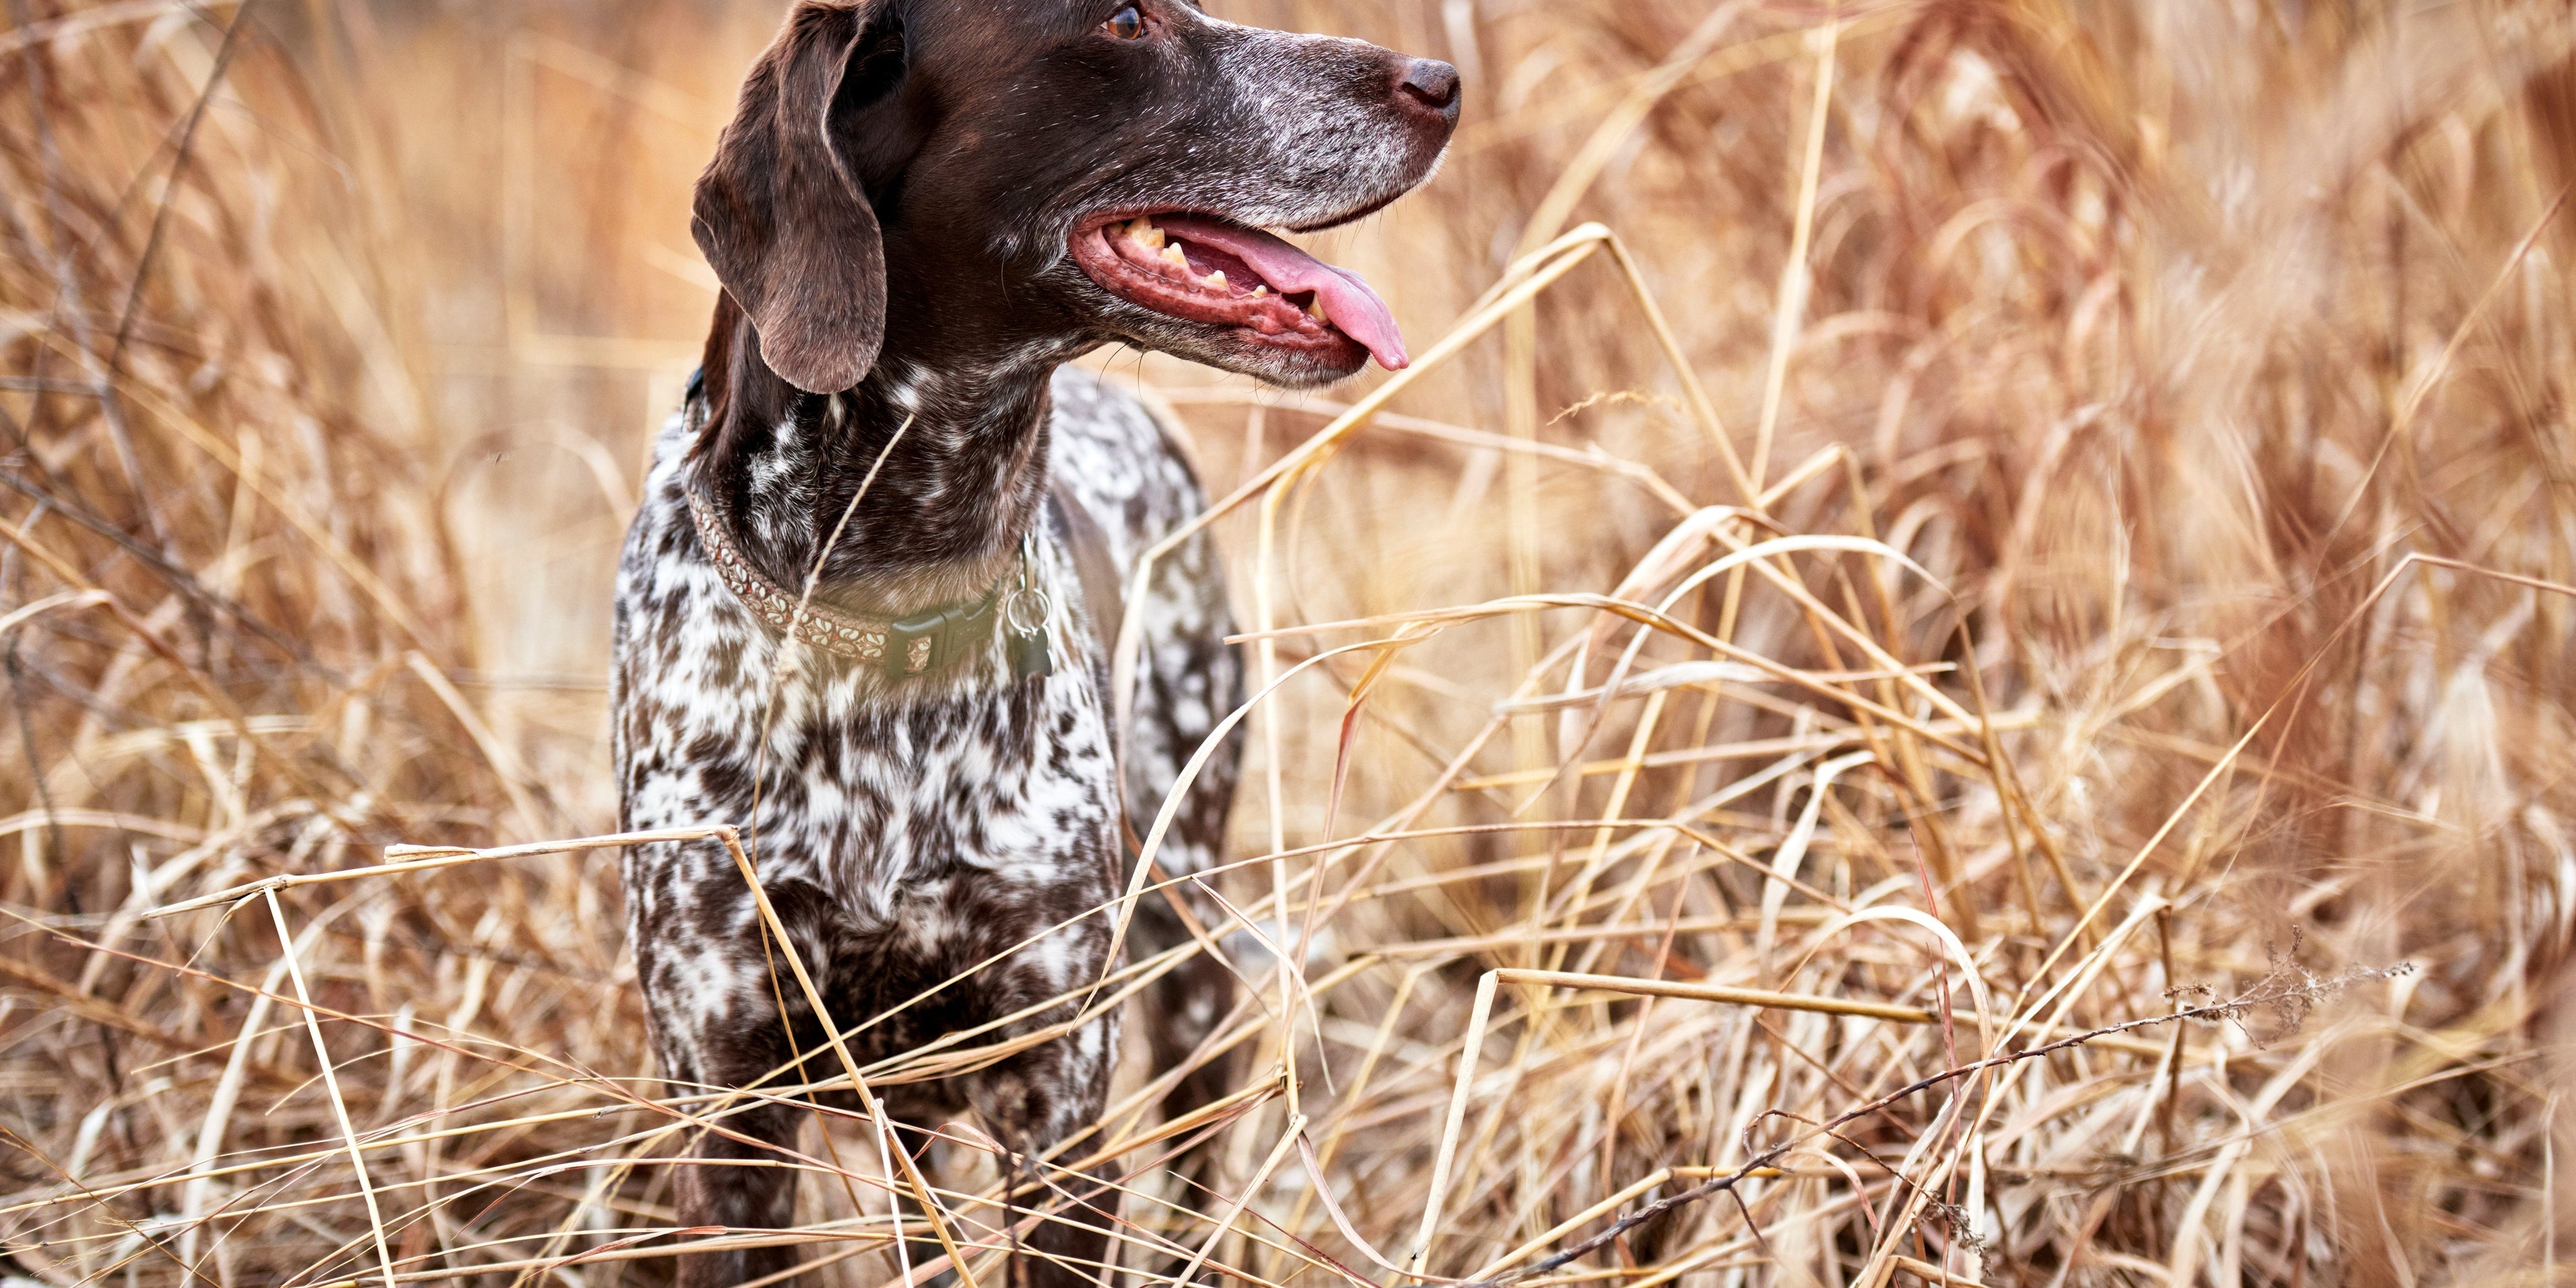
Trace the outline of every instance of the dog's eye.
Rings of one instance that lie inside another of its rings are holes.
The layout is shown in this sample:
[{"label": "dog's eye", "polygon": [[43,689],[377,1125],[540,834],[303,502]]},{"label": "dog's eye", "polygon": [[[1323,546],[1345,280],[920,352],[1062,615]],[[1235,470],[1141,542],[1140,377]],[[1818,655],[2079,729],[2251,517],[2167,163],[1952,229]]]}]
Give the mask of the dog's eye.
[{"label": "dog's eye", "polygon": [[1103,24],[1103,30],[1114,37],[1123,40],[1134,40],[1142,38],[1145,33],[1145,21],[1140,9],[1133,3],[1122,7]]}]

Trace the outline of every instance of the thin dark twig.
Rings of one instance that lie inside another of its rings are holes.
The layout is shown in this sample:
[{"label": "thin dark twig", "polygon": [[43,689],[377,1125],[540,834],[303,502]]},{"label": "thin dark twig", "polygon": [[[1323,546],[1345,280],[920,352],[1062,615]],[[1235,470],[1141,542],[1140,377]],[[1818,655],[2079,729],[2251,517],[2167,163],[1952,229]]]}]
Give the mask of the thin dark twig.
[{"label": "thin dark twig", "polygon": [[1776,1257],[1740,1190],[1729,1189],[1728,1196],[1736,1205],[1762,1256],[1777,1261]]},{"label": "thin dark twig", "polygon": [[[1954,1237],[1962,1234],[1967,1224],[1966,1210],[1936,1194],[1865,1144],[1842,1131],[1840,1121],[1821,1123],[1787,1110],[1769,1109],[1757,1114],[1744,1130],[1742,1143],[1746,1154],[1755,1152],[1754,1134],[1768,1117],[1783,1117],[1810,1127],[1807,1139],[1820,1134],[1848,1146],[1860,1157],[1882,1170],[1899,1186],[1918,1195],[1950,1224]],[[1956,1098],[1942,1112],[1944,1134],[1955,1134],[1966,1117],[1964,1098]],[[1871,1225],[1873,1244],[1881,1237],[1880,1223],[1874,1210],[1862,1208]],[[1961,1245],[1986,1255],[1980,1238],[1969,1232],[1960,1241]],[[1759,1241],[1759,1229],[1751,1231]]]},{"label": "thin dark twig", "polygon": [[[31,250],[38,250],[50,261],[57,293],[56,312],[68,323],[92,393],[98,402],[121,468],[157,545],[173,552],[173,542],[144,486],[143,471],[110,371],[100,360],[80,286],[79,272],[65,243],[72,239],[71,225],[63,206],[63,159],[46,104],[47,82],[45,60],[38,43],[30,43],[21,52],[26,71],[31,122],[43,173],[43,205],[52,229],[41,247],[32,235],[26,237]],[[9,0],[12,18],[21,29],[32,25],[25,0]]]},{"label": "thin dark twig", "polygon": [[[8,646],[0,668],[4,668],[10,688],[22,752],[39,807],[44,813],[48,840],[56,863],[68,863],[66,840],[33,735],[18,643],[14,639]],[[65,873],[66,894],[75,916],[81,911],[75,886],[67,869]],[[43,891],[33,891],[40,906],[43,901]]]},{"label": "thin dark twig", "polygon": [[[45,815],[45,824],[54,862],[62,867],[64,893],[67,906],[75,916],[82,912],[77,883],[64,834],[32,732],[18,641],[12,638],[5,652],[5,667],[23,753],[38,803]],[[98,1035],[111,1088],[120,1094],[124,1091],[122,1063],[115,1034],[104,1022],[92,1021]],[[45,894],[40,890],[33,892],[40,905]]]},{"label": "thin dark twig", "polygon": [[118,377],[151,268],[163,242],[167,221],[192,157],[193,142],[198,129],[225,75],[236,50],[238,37],[256,0],[242,0],[226,27],[208,75],[186,119],[175,146],[175,155],[144,246],[138,257],[108,359],[107,369],[110,380]]},{"label": "thin dark twig", "polygon": [[[157,574],[187,598],[230,617],[301,666],[317,668],[333,682],[345,682],[346,677],[334,668],[321,668],[309,648],[249,611],[232,599],[209,588],[190,570],[139,542],[115,524],[8,471],[0,470],[0,484],[17,490],[39,504],[109,540]],[[41,467],[41,461],[30,451],[28,461]]]}]

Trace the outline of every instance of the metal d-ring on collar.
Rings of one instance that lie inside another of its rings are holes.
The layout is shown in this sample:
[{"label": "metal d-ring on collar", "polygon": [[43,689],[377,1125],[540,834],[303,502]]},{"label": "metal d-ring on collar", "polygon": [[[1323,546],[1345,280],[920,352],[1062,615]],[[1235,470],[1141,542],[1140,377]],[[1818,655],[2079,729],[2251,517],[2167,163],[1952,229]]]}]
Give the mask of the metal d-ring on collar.
[{"label": "metal d-ring on collar", "polygon": [[[694,484],[684,487],[698,537],[722,580],[738,599],[771,626],[817,649],[880,667],[887,679],[900,680],[922,676],[965,656],[968,648],[990,636],[1003,613],[1004,591],[1014,578],[1007,573],[978,599],[951,603],[898,619],[857,615],[823,603],[801,602],[802,597],[776,584],[743,556],[715,504]],[[1036,617],[1042,631],[1045,606],[1044,593],[1035,589],[1030,549],[1024,544],[1013,601],[1037,595]]]},{"label": "metal d-ring on collar", "polygon": [[1014,678],[1021,680],[1053,674],[1054,664],[1048,621],[1053,605],[1047,591],[1038,582],[1036,571],[1039,560],[1037,524],[1032,523],[1023,536],[1017,585],[1002,600],[1002,624],[1005,631],[1007,650]]}]

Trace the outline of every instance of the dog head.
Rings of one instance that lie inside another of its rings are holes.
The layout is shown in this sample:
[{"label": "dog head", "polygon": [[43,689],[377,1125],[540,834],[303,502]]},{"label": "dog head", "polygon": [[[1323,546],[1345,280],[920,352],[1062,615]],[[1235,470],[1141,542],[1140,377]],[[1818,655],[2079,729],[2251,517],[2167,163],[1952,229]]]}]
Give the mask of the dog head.
[{"label": "dog head", "polygon": [[1425,179],[1445,148],[1458,116],[1458,77],[1447,64],[1401,56],[1360,41],[1272,32],[1218,21],[1185,0],[806,0],[752,70],[694,203],[693,233],[773,371],[800,390],[837,393],[864,380],[894,331],[914,360],[936,362],[940,352],[1073,354],[1118,339],[1282,384],[1311,386],[1355,373],[1373,353],[1389,367],[1406,361],[1387,308],[1358,276],[1318,262],[1265,229],[1321,229],[1372,213]]}]

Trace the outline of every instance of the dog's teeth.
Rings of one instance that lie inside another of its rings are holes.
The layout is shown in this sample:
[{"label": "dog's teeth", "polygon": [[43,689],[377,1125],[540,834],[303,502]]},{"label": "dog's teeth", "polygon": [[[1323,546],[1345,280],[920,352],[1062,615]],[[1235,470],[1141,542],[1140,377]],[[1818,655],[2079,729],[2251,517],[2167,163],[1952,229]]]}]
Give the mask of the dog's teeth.
[{"label": "dog's teeth", "polygon": [[1206,286],[1212,289],[1223,290],[1229,288],[1225,273],[1221,270],[1210,273],[1203,281]]},{"label": "dog's teeth", "polygon": [[1256,285],[1253,289],[1251,293],[1254,297],[1263,297],[1269,295],[1269,288],[1265,285]]},{"label": "dog's teeth", "polygon": [[1186,257],[1180,244],[1175,243],[1164,245],[1161,249],[1161,257],[1167,262],[1176,266],[1186,267]]},{"label": "dog's teeth", "polygon": [[1319,299],[1310,302],[1306,309],[1307,313],[1318,322],[1328,321],[1325,311],[1322,306]]}]

